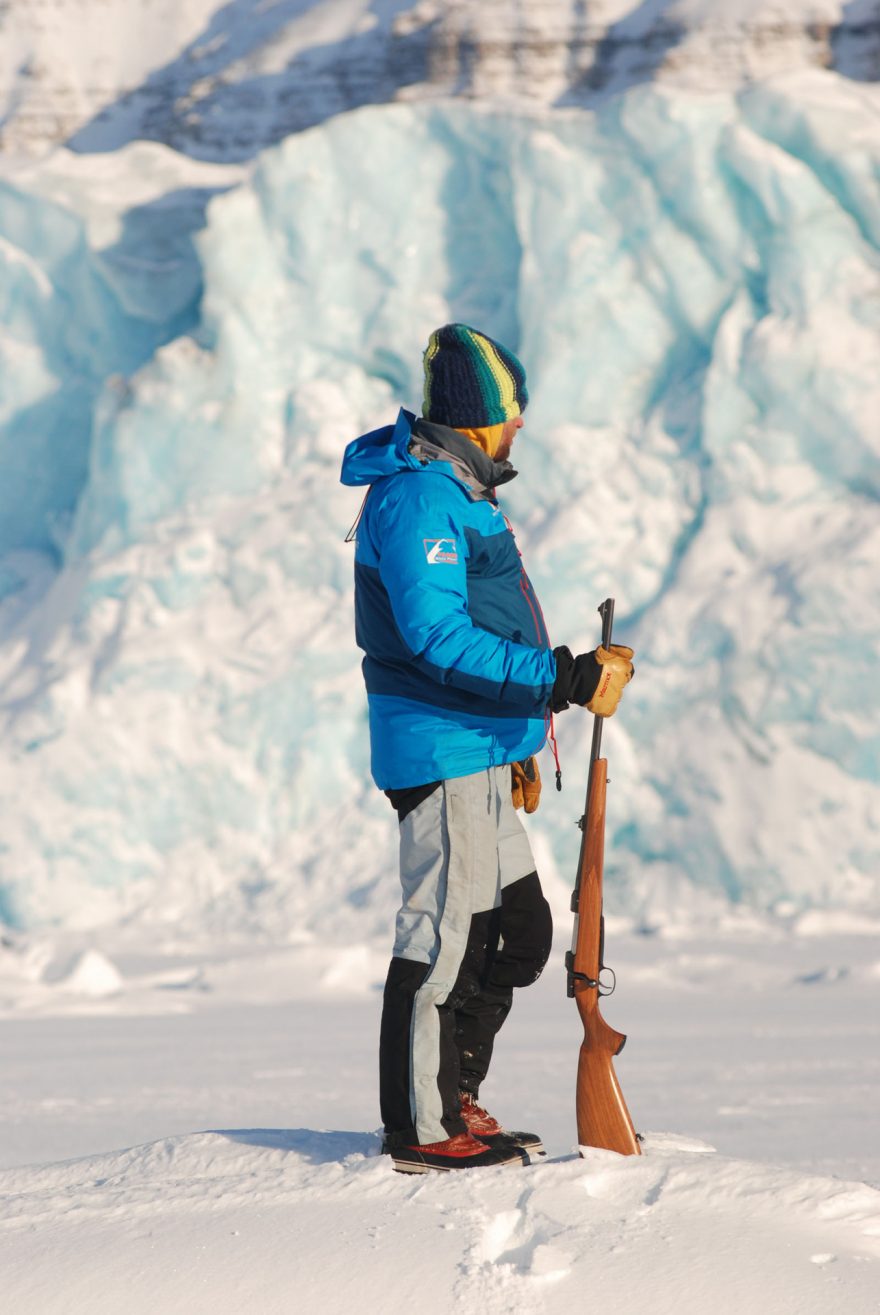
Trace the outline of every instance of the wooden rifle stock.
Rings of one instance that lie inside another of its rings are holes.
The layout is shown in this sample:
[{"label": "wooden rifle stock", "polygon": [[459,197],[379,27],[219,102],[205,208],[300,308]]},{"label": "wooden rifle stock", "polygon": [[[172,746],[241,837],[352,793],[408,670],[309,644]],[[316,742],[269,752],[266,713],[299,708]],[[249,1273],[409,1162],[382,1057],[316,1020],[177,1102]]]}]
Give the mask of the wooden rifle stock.
[{"label": "wooden rifle stock", "polygon": [[[566,957],[569,995],[575,998],[584,1027],[584,1039],[580,1047],[576,1093],[576,1112],[579,1144],[612,1150],[621,1154],[641,1154],[640,1146],[612,1062],[622,1049],[627,1037],[608,1026],[599,1009],[600,996],[611,992],[602,990],[600,980],[604,967],[603,880],[607,761],[600,757],[602,718],[595,717],[585,815],[580,823],[583,833],[577,882],[572,902],[575,920],[572,950]],[[608,598],[599,609],[603,619],[603,647],[610,645],[615,601]]]}]

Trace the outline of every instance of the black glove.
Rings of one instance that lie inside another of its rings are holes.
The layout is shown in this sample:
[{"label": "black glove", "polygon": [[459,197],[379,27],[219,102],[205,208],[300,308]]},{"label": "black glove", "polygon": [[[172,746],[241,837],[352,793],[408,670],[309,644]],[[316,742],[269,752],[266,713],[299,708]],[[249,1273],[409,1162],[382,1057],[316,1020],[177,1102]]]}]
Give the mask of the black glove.
[{"label": "black glove", "polygon": [[597,660],[593,652],[582,654],[575,658],[566,645],[553,650],[557,666],[557,673],[551,697],[550,707],[554,713],[564,710],[572,703],[583,705],[588,703],[597,689],[601,673],[601,665]]},{"label": "black glove", "polygon": [[551,708],[554,713],[562,710],[572,703],[587,707],[589,711],[603,717],[612,716],[617,709],[624,687],[632,678],[634,671],[632,660],[633,650],[627,646],[611,645],[607,650],[601,646],[595,651],[573,658],[567,646],[554,649],[557,665],[557,674],[551,698]]}]

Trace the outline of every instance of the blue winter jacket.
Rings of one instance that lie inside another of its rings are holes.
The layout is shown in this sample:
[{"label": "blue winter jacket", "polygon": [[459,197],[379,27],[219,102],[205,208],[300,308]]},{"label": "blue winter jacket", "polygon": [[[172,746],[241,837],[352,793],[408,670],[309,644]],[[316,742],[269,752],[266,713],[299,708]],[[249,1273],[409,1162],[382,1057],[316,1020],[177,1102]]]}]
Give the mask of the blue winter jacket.
[{"label": "blue winter jacket", "polygon": [[516,474],[507,463],[494,463],[461,433],[419,420],[402,409],[396,423],[355,439],[345,450],[341,479],[345,485],[370,485],[357,533],[355,568],[356,639],[366,655],[362,664],[368,695],[373,777],[380,789],[404,788],[469,774],[487,767],[519,760],[537,751],[545,739],[547,711],[555,677],[555,664],[538,601],[523,568],[515,542],[487,479],[501,482]]}]

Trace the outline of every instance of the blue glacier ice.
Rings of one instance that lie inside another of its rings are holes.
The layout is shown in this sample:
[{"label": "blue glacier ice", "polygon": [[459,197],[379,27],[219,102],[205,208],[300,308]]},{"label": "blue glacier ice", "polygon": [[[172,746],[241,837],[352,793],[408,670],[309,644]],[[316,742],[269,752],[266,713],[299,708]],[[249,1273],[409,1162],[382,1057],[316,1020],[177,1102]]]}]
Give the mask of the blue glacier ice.
[{"label": "blue glacier ice", "polygon": [[[0,403],[0,792],[7,821],[0,844],[0,916],[21,924],[87,925],[128,918],[309,938],[332,922],[341,937],[384,929],[395,898],[392,814],[368,782],[365,707],[352,633],[350,549],[342,542],[358,503],[337,481],[342,446],[420,399],[421,349],[431,329],[453,318],[476,324],[511,346],[527,365],[532,401],[515,456],[522,474],[505,497],[556,642],[593,647],[600,599],[616,595],[619,637],[636,646],[638,675],[604,741],[611,763],[607,904],[651,923],[737,905],[794,914],[811,906],[877,910],[880,900],[880,195],[880,99],[875,88],[816,71],[713,97],[642,86],[592,112],[513,113],[449,102],[378,106],[342,116],[264,153],[247,179],[209,201],[203,229],[165,205],[162,225],[142,224],[111,279],[106,250],[89,237],[89,187],[66,207],[9,182],[0,195],[0,354],[7,363]],[[531,830],[554,905],[562,913],[576,851],[589,726],[575,711],[558,720],[566,790],[545,800]],[[160,286],[145,274],[176,239],[179,277]]]},{"label": "blue glacier ice", "polygon": [[98,397],[109,375],[129,376],[150,359],[159,345],[195,327],[202,274],[190,235],[200,225],[205,199],[196,188],[144,206],[129,206],[118,238],[99,251],[90,247],[84,216],[50,198],[32,193],[14,178],[0,178],[0,465],[0,554],[24,548],[56,554],[87,480],[92,419]]}]

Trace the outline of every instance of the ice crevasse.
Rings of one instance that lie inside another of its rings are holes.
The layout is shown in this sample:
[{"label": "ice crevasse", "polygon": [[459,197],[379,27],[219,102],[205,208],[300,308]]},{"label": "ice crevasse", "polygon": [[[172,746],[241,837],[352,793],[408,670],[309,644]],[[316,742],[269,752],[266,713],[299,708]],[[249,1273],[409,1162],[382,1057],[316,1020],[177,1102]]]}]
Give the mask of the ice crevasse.
[{"label": "ice crevasse", "polygon": [[[638,675],[605,743],[613,764],[609,822],[608,906],[655,920],[730,901],[771,909],[880,906],[880,260],[880,102],[876,89],[813,71],[715,97],[640,87],[592,112],[519,113],[445,102],[373,107],[340,117],[266,152],[246,177],[189,180],[187,197],[215,188],[203,225],[123,227],[110,245],[95,218],[88,156],[65,165],[76,185],[50,200],[13,176],[0,194],[0,281],[15,292],[0,309],[0,353],[18,365],[0,403],[0,753],[0,916],[13,923],[89,925],[133,916],[310,936],[331,917],[338,935],[365,936],[385,926],[395,899],[392,814],[369,782],[364,701],[352,635],[351,550],[342,542],[358,500],[336,482],[344,442],[420,400],[420,350],[431,329],[453,318],[478,325],[515,348],[528,367],[532,401],[516,455],[521,477],[504,494],[556,642],[593,647],[600,599],[616,595],[619,636],[638,647]],[[560,910],[576,851],[588,726],[572,711],[558,721],[567,787],[532,819],[536,851]],[[33,407],[49,408],[65,477],[48,481]],[[160,147],[138,146],[141,160],[174,173],[178,197],[191,164]],[[71,303],[78,306],[77,368],[57,329]],[[172,244],[177,273],[159,297],[153,265]],[[64,388],[76,388],[77,407],[57,412]]]}]

